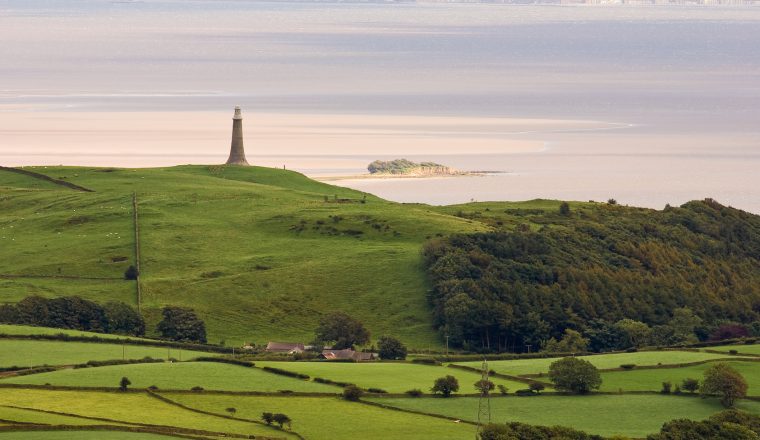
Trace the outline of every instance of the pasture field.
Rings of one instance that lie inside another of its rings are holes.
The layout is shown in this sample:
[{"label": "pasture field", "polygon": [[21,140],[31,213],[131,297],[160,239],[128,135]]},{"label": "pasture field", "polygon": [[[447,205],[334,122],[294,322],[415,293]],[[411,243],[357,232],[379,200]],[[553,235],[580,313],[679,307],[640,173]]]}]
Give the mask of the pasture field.
[{"label": "pasture field", "polygon": [[55,335],[64,334],[69,336],[82,337],[97,337],[103,339],[122,339],[145,340],[148,339],[131,336],[91,332],[77,330],[21,325],[16,325],[0,324],[0,334],[25,336],[26,335]]},{"label": "pasture field", "polygon": [[161,393],[165,396],[190,407],[222,414],[228,406],[237,408],[236,417],[260,419],[262,412],[278,412],[286,414],[293,420],[292,429],[308,439],[353,440],[359,439],[370,440],[392,439],[397,440],[460,440],[474,437],[475,427],[468,424],[455,423],[448,420],[384,409],[356,402],[348,402],[339,398],[309,397],[271,397],[249,396],[196,395]]},{"label": "pasture field", "polygon": [[159,400],[144,393],[97,392],[93,391],[64,391],[29,389],[6,389],[0,392],[0,406],[5,405],[64,413],[78,416],[104,418],[119,423],[170,426],[216,432],[289,438],[294,437],[276,429],[245,421],[238,421],[192,412]]},{"label": "pasture field", "polygon": [[[160,317],[160,309],[168,304],[195,308],[208,327],[209,341],[240,345],[244,342],[265,343],[270,340],[310,341],[321,316],[336,310],[349,312],[365,323],[375,338],[387,333],[399,337],[412,348],[441,348],[441,338],[431,327],[431,313],[424,294],[428,289],[419,248],[432,235],[487,230],[483,224],[441,213],[431,207],[388,202],[371,195],[310,180],[297,172],[257,167],[185,166],[154,169],[125,169],[62,167],[36,167],[32,170],[95,190],[89,194],[60,187],[24,190],[29,179],[5,176],[15,188],[0,187],[0,261],[4,262],[3,272],[31,277],[0,279],[0,298],[11,303],[33,293],[46,296],[77,295],[100,302],[116,299],[135,305],[134,283],[120,280],[134,257],[131,195],[135,191],[139,200],[143,309],[150,337]],[[224,302],[209,292],[224,292]],[[38,278],[59,275],[75,278],[62,279]],[[86,277],[107,277],[113,280],[90,280]]]},{"label": "pasture field", "polygon": [[95,387],[110,387],[117,388],[121,377],[128,377],[132,383],[131,388],[147,388],[154,385],[161,389],[188,390],[196,386],[200,386],[207,390],[251,391],[273,392],[288,390],[298,392],[327,393],[339,394],[343,390],[338,387],[307,381],[266,372],[258,368],[251,368],[235,365],[210,362],[189,362],[169,363],[160,363],[119,365],[90,368],[58,370],[54,372],[12,377],[0,380],[0,384],[7,383],[43,385],[47,383],[60,386]]},{"label": "pasture field", "polygon": [[[456,377],[460,384],[460,394],[476,394],[474,383],[481,379],[479,374],[452,368],[404,363],[353,363],[331,362],[270,362],[258,361],[257,366],[268,366],[309,375],[312,379],[316,377],[355,384],[363,388],[379,388],[391,393],[401,393],[413,389],[420,389],[425,393],[429,393],[435,379],[448,375]],[[496,378],[491,379],[497,385],[503,384],[511,390],[528,387],[525,383],[518,382]]]},{"label": "pasture field", "polygon": [[760,344],[736,344],[730,345],[708,347],[703,350],[711,350],[725,352],[727,353],[731,350],[736,350],[738,353],[743,354],[756,355],[760,356]]},{"label": "pasture field", "polygon": [[18,366],[23,367],[43,365],[68,365],[82,363],[92,360],[105,360],[122,359],[123,355],[127,359],[140,359],[148,356],[159,359],[171,357],[186,360],[201,356],[214,356],[214,353],[169,348],[120,344],[31,340],[0,339],[0,367]]},{"label": "pasture field", "polygon": [[[93,420],[82,418],[41,412],[33,410],[17,408],[6,406],[0,406],[0,419],[14,422],[39,424],[83,426],[104,424],[102,421]],[[2,390],[3,393],[12,391]]]},{"label": "pasture field", "polygon": [[[691,378],[702,380],[704,371],[710,367],[713,362],[699,365],[679,368],[647,369],[602,373],[602,383],[601,390],[615,392],[620,390],[627,391],[657,391],[661,390],[663,382],[671,382],[673,386],[681,384],[684,379]],[[726,362],[743,375],[749,385],[748,396],[760,396],[760,362],[738,361]]]},{"label": "pasture field", "polygon": [[[495,396],[491,398],[491,421],[499,422],[513,421],[546,426],[563,425],[603,436],[622,435],[639,438],[658,431],[664,422],[678,418],[703,419],[724,409],[716,399],[703,399],[692,397],[653,395],[601,395],[571,396],[542,395],[533,397]],[[431,397],[413,398],[378,398],[367,398],[367,400],[404,409],[440,414],[465,420],[475,421],[478,413],[478,397],[435,398]],[[760,402],[740,401],[739,408],[757,413],[760,412]]]},{"label": "pasture field", "polygon": [[[619,368],[622,364],[633,364],[640,366],[668,365],[704,361],[725,358],[733,358],[727,352],[726,355],[711,353],[688,351],[678,351],[664,350],[662,351],[646,351],[631,353],[621,353],[584,356],[579,358],[589,361],[599,369]],[[540,358],[536,359],[524,359],[488,361],[488,367],[498,373],[511,375],[542,374],[547,374],[551,363],[561,358]],[[481,367],[482,361],[472,361],[468,362],[453,362],[457,364],[477,368]]]}]

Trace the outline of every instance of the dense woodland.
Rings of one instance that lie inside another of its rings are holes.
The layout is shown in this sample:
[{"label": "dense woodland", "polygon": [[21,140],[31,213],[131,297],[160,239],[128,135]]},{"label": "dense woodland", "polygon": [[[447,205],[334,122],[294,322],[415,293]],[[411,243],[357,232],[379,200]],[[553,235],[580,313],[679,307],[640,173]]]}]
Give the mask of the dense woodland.
[{"label": "dense woodland", "polygon": [[[551,337],[560,340],[568,328],[583,333],[591,350],[602,351],[641,345],[670,345],[714,338],[758,334],[760,312],[760,217],[727,207],[709,199],[659,211],[627,208],[607,203],[574,211],[565,203],[555,212],[536,212],[526,223],[494,228],[498,231],[433,239],[424,248],[427,270],[433,286],[429,298],[434,308],[436,325],[452,344],[466,349],[492,351],[500,350],[522,351],[544,347]],[[638,335],[625,332],[626,325],[644,327]]]}]

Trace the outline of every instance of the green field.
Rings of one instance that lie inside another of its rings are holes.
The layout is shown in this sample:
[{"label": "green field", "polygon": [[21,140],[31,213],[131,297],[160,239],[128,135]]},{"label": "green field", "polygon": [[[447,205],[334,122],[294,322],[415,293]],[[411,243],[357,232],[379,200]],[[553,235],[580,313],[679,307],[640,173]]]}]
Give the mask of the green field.
[{"label": "green field", "polygon": [[0,367],[8,367],[12,366],[25,367],[43,365],[68,365],[82,363],[92,360],[135,359],[140,359],[147,356],[159,359],[171,357],[178,359],[188,360],[200,356],[214,356],[213,353],[136,345],[81,342],[74,342],[31,340],[0,339]]},{"label": "green field", "polygon": [[[448,375],[456,376],[460,384],[460,393],[467,394],[475,393],[474,383],[481,379],[479,374],[452,368],[404,363],[355,363],[311,362],[257,362],[257,366],[269,366],[300,373],[307,374],[313,378],[318,377],[342,382],[353,383],[363,388],[379,388],[391,393],[401,393],[413,389],[419,389],[428,394],[435,379]],[[512,390],[526,388],[526,384],[497,378],[492,378],[495,384],[502,384]]]},{"label": "green field", "polygon": [[[619,435],[642,437],[658,431],[664,422],[679,418],[703,419],[723,409],[716,399],[704,399],[689,397],[650,395],[609,395],[563,396],[542,395],[530,397],[492,397],[491,402],[491,421],[498,422],[514,421],[537,425],[553,426],[558,425],[567,426],[603,436]],[[400,408],[435,413],[472,421],[476,420],[478,412],[478,398],[462,397],[448,399],[423,397],[418,399],[380,398],[372,398],[368,400]],[[741,401],[739,408],[760,413],[760,402]]]},{"label": "green field", "polygon": [[291,438],[291,436],[275,429],[245,421],[236,421],[192,412],[161,401],[144,393],[132,393],[81,391],[63,391],[24,389],[7,389],[0,391],[0,406],[9,405],[81,416],[102,418],[121,423],[172,426],[216,432]]},{"label": "green field", "polygon": [[293,420],[292,429],[309,439],[350,440],[363,439],[423,440],[470,439],[476,434],[474,426],[432,417],[382,409],[360,403],[347,402],[338,398],[236,396],[170,394],[163,394],[188,406],[222,414],[227,407],[236,407],[238,417],[258,419],[263,412],[279,412],[287,414]]},{"label": "green field", "polygon": [[[601,369],[619,368],[622,364],[633,364],[640,366],[668,365],[703,361],[731,357],[731,355],[686,351],[644,351],[633,353],[626,353],[606,354],[580,357]],[[498,373],[512,375],[539,374],[547,374],[551,364],[560,358],[540,358],[536,359],[527,359],[488,361],[488,367]],[[477,368],[481,367],[482,361],[475,361],[471,362],[455,362],[455,364]]]},{"label": "green field", "polygon": [[60,370],[54,372],[14,377],[0,380],[0,384],[6,383],[42,385],[48,383],[54,385],[88,387],[118,387],[119,381],[122,377],[128,377],[132,383],[131,388],[147,388],[154,385],[161,389],[175,389],[188,390],[196,386],[200,386],[207,390],[253,391],[274,392],[285,390],[300,392],[325,393],[338,393],[342,391],[339,387],[321,384],[269,373],[257,368],[248,368],[235,365],[207,362],[182,362],[175,363],[117,365],[93,368]]},{"label": "green field", "polygon": [[[602,373],[602,390],[615,392],[619,390],[628,391],[660,391],[663,382],[670,381],[673,386],[680,385],[683,379],[690,378],[702,380],[704,371],[710,367],[712,363],[680,368],[630,370],[632,371]],[[756,396],[760,395],[760,362],[753,362],[731,361],[730,365],[742,374],[749,384],[748,395]]]},{"label": "green field", "polygon": [[[388,202],[360,192],[316,182],[294,172],[265,168],[187,166],[159,169],[108,169],[64,167],[38,167],[33,170],[93,189],[93,194],[43,184],[46,189],[22,190],[26,184],[35,180],[0,171],[0,258],[0,298],[11,303],[33,293],[46,296],[77,295],[98,301],[119,300],[135,305],[134,282],[120,280],[127,266],[134,262],[131,195],[136,191],[140,203],[141,261],[144,309],[150,333],[160,318],[160,308],[170,304],[195,308],[206,322],[210,341],[239,345],[247,341],[261,344],[271,340],[310,341],[320,316],[335,310],[347,311],[366,323],[375,338],[387,332],[401,338],[412,347],[440,348],[442,342],[431,326],[431,314],[424,295],[429,287],[421,265],[420,247],[431,235],[484,230],[483,224],[436,212],[434,208]],[[39,276],[109,277],[115,280],[34,278]],[[27,278],[2,279],[2,273],[31,275]],[[224,301],[209,293],[224,293]]]},{"label": "green field", "polygon": [[[42,412],[26,409],[15,408],[6,406],[0,406],[0,419],[12,422],[16,422],[37,424],[60,425],[74,425],[79,426],[96,425],[103,424],[103,421],[92,420],[76,417],[67,416]],[[4,390],[3,393],[14,393],[15,391]]]},{"label": "green field", "polygon": [[16,325],[0,324],[0,334],[11,335],[53,335],[64,334],[69,336],[82,337],[95,337],[103,339],[128,339],[145,340],[145,338],[137,338],[137,337],[112,334],[89,332],[76,330],[20,325]]}]

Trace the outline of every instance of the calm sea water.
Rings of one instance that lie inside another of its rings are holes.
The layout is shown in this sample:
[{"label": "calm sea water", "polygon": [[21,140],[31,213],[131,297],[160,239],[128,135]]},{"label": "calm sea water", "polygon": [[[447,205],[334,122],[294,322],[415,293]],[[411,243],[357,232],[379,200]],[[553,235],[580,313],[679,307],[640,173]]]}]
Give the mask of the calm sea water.
[{"label": "calm sea water", "polygon": [[244,106],[248,152],[254,162],[297,169],[314,176],[358,174],[371,159],[403,157],[436,161],[467,170],[502,170],[504,174],[478,178],[338,181],[394,200],[442,204],[479,200],[548,198],[607,200],[657,208],[707,196],[760,214],[760,7],[578,7],[465,4],[365,4],[234,1],[200,1],[0,0],[0,163],[12,165],[57,164],[140,166],[222,162],[226,157],[232,106]]}]

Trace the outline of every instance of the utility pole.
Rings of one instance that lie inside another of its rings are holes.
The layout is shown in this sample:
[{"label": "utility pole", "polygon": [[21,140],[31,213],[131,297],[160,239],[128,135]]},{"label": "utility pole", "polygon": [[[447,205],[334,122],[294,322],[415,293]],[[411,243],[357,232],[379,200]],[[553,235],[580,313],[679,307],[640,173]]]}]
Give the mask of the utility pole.
[{"label": "utility pole", "polygon": [[489,371],[487,361],[488,360],[484,357],[481,369],[480,393],[478,415],[476,436],[475,439],[479,440],[480,435],[484,425],[491,423],[490,391],[488,386],[489,378]]}]

